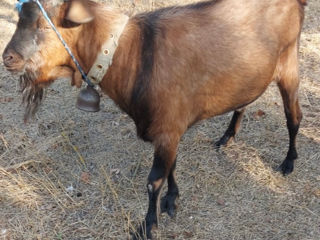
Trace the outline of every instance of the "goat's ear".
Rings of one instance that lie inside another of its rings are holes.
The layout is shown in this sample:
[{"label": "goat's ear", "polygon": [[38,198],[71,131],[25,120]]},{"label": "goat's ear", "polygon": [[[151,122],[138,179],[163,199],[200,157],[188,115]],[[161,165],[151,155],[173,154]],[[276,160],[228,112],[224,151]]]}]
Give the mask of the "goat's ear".
[{"label": "goat's ear", "polygon": [[70,21],[78,24],[82,24],[87,23],[93,20],[94,18],[94,16],[92,12],[91,7],[90,1],[86,0],[71,0],[69,4],[69,6],[67,10],[66,16],[65,18]]}]

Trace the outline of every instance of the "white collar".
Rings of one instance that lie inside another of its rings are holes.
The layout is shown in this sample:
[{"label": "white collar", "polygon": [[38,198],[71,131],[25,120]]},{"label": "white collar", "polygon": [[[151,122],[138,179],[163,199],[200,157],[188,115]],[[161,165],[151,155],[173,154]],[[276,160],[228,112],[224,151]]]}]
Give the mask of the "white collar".
[{"label": "white collar", "polygon": [[100,83],[107,72],[109,68],[112,64],[113,57],[118,45],[118,41],[124,29],[128,22],[129,18],[129,17],[124,15],[123,17],[119,18],[118,22],[111,28],[110,34],[107,40],[102,44],[101,49],[101,50],[98,54],[95,61],[87,75],[90,80],[91,80],[93,84],[97,85]]}]

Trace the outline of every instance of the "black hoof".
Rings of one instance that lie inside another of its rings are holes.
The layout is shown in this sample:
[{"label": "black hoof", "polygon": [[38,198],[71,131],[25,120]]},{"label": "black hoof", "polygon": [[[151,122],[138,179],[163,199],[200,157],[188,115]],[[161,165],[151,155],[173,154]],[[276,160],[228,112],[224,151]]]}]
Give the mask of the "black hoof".
[{"label": "black hoof", "polygon": [[151,231],[152,227],[146,226],[145,222],[144,222],[140,224],[140,227],[138,227],[138,230],[134,232],[131,232],[132,240],[148,240],[152,239],[152,236]]},{"label": "black hoof", "polygon": [[178,198],[178,194],[176,193],[174,194],[166,194],[161,200],[161,206],[160,204],[161,209],[161,213],[166,212],[172,219],[176,214],[177,207],[176,200]]},{"label": "black hoof", "polygon": [[288,175],[293,172],[294,167],[294,163],[293,161],[289,161],[285,160],[277,169],[277,171],[281,172],[284,176]]}]

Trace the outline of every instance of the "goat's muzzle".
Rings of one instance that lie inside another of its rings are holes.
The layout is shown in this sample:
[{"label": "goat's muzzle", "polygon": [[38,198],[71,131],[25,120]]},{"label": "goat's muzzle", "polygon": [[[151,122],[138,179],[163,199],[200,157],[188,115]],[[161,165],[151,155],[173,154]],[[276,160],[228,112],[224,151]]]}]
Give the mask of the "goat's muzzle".
[{"label": "goat's muzzle", "polygon": [[24,68],[25,62],[20,54],[13,50],[13,49],[10,48],[5,50],[2,56],[4,65],[8,71],[13,72],[22,72]]}]

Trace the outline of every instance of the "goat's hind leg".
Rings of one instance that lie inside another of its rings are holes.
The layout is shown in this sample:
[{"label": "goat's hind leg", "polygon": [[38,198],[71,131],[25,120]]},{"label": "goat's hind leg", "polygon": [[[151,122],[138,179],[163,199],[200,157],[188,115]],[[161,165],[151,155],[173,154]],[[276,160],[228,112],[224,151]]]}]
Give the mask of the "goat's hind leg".
[{"label": "goat's hind leg", "polygon": [[302,114],[300,108],[298,98],[299,77],[298,70],[298,59],[297,42],[290,47],[283,53],[280,59],[281,68],[280,77],[278,84],[283,101],[285,114],[286,115],[288,132],[289,132],[289,149],[287,155],[285,159],[278,169],[280,171],[285,175],[289,174],[293,171],[294,167],[294,161],[298,157],[296,149],[296,136],[298,132],[300,124],[302,118]]},{"label": "goat's hind leg", "polygon": [[241,108],[243,109],[235,110],[233,116],[229,125],[226,131],[219,141],[216,142],[215,145],[218,149],[219,148],[228,144],[229,141],[234,138],[234,137],[238,131],[240,126],[241,120],[243,116],[245,109],[246,108]]}]

